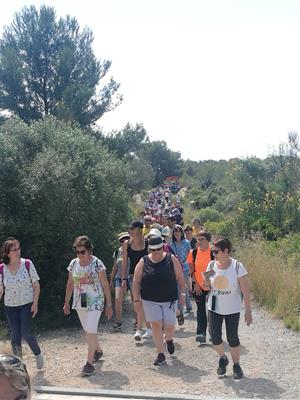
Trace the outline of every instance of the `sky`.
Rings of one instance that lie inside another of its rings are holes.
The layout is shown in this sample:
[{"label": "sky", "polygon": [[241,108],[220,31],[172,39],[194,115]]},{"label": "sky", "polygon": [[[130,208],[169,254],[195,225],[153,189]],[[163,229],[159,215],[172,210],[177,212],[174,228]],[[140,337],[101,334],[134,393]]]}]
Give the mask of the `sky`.
[{"label": "sky", "polygon": [[182,158],[194,160],[242,158],[253,156],[263,158],[277,149],[279,144],[287,141],[288,132],[297,131],[300,135],[300,5],[298,0],[89,0],[82,1],[64,0],[10,0],[1,8],[0,29],[12,22],[14,13],[26,5],[51,5],[56,9],[58,16],[70,15],[75,17],[82,27],[87,26],[93,31],[95,39],[93,47],[97,58],[112,60],[112,65],[108,74],[121,84],[119,91],[123,96],[123,103],[114,110],[104,115],[99,121],[99,125],[107,132],[121,129],[127,122],[143,124],[151,141],[164,140],[170,149],[181,152]]}]

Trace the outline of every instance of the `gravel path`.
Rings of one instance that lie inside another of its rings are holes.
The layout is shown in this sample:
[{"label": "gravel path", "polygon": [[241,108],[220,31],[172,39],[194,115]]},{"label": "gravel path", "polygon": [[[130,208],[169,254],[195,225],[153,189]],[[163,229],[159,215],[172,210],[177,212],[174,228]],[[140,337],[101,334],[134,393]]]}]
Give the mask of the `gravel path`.
[{"label": "gravel path", "polygon": [[45,371],[37,372],[32,355],[27,350],[24,357],[35,385],[45,385],[123,390],[192,394],[206,396],[278,399],[300,399],[299,340],[300,335],[285,329],[280,321],[272,319],[269,313],[255,306],[253,310],[254,323],[249,329],[242,320],[240,325],[241,353],[241,363],[246,377],[237,383],[232,378],[232,361],[228,367],[228,376],[221,379],[216,377],[217,358],[210,344],[200,347],[195,341],[195,317],[193,313],[188,316],[184,325],[177,330],[175,337],[176,352],[174,356],[168,356],[167,364],[156,368],[152,363],[155,355],[152,339],[138,346],[133,342],[133,316],[130,304],[126,304],[124,328],[122,333],[109,333],[109,323],[101,323],[99,336],[104,352],[104,359],[97,364],[95,375],[88,378],[80,378],[80,370],[85,361],[86,347],[82,329],[61,330],[41,335],[39,341],[44,351],[46,367]]}]

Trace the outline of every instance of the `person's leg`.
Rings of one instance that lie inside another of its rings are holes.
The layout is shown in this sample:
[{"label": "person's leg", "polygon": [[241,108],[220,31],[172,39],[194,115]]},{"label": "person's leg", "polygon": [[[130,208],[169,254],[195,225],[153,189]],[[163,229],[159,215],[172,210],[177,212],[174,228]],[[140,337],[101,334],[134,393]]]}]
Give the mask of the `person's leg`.
[{"label": "person's leg", "polygon": [[236,314],[226,315],[225,318],[226,332],[227,338],[230,348],[230,353],[234,364],[239,364],[240,360],[240,343],[238,335],[238,329],[239,323],[240,313],[234,313]]},{"label": "person's leg", "polygon": [[125,289],[116,285],[115,288],[115,321],[119,323],[122,322],[122,314],[123,304],[125,293]]},{"label": "person's leg", "polygon": [[157,353],[164,353],[165,351],[164,340],[163,331],[162,326],[163,328],[162,320],[158,320],[156,321],[151,321],[151,325],[153,338],[157,351]]},{"label": "person's leg", "polygon": [[186,291],[185,289],[186,295],[186,309],[188,312],[192,310],[192,303],[190,297],[190,291],[191,281],[189,271],[185,272],[184,275],[186,286]]},{"label": "person's leg", "polygon": [[25,339],[34,355],[37,356],[41,354],[41,350],[39,346],[35,336],[32,333],[32,316],[31,309],[32,303],[21,306],[21,329],[22,337]]},{"label": "person's leg", "polygon": [[20,315],[21,315],[20,307],[11,307],[5,306],[5,312],[9,327],[10,331],[11,339],[11,343],[13,354],[21,358],[22,358],[22,346],[21,341],[22,337],[21,330],[21,319]]},{"label": "person's leg", "polygon": [[203,292],[199,295],[195,296],[195,299],[197,307],[197,335],[201,334],[205,336],[206,336],[207,326],[207,320],[206,303],[207,291],[201,291]]},{"label": "person's leg", "polygon": [[210,333],[212,341],[214,350],[217,352],[220,357],[222,357],[225,355],[225,351],[224,346],[222,339],[222,331],[223,315],[221,315],[211,311],[209,311],[209,312]]}]

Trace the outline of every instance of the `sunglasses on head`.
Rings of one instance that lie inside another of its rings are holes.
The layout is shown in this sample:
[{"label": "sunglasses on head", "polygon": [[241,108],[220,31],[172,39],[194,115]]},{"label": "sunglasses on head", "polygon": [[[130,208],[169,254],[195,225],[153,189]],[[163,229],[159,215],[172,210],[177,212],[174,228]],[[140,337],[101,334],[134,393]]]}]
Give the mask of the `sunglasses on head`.
[{"label": "sunglasses on head", "polygon": [[76,254],[79,255],[85,255],[87,251],[88,250],[75,250]]},{"label": "sunglasses on head", "polygon": [[[30,391],[30,382],[26,366],[21,359],[13,355],[4,354],[0,354],[0,368],[2,364],[4,366],[6,365],[10,367],[15,370],[23,372],[26,376],[28,391]],[[28,398],[28,395],[24,394],[21,394],[14,399],[16,400],[24,400]]]}]

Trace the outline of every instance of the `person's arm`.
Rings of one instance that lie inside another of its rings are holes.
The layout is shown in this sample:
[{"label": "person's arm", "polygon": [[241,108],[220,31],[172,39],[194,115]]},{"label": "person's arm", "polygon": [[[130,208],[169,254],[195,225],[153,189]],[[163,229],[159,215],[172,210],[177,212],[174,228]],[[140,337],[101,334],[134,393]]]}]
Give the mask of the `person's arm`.
[{"label": "person's arm", "polygon": [[68,279],[66,287],[65,298],[65,300],[63,308],[64,314],[66,315],[70,314],[70,300],[73,292],[74,286],[73,276],[71,271],[69,271]]},{"label": "person's arm", "polygon": [[122,281],[122,286],[125,290],[127,288],[127,284],[126,281],[128,277],[127,276],[127,272],[128,254],[128,245],[129,241],[125,241],[122,247],[123,252],[122,255],[123,259],[122,260],[121,277]]},{"label": "person's arm", "polygon": [[238,279],[241,291],[243,295],[245,306],[245,321],[248,326],[253,322],[252,318],[251,305],[250,292],[248,276],[246,274]]},{"label": "person's arm", "polygon": [[184,305],[186,300],[185,298],[186,296],[186,288],[185,281],[182,269],[180,263],[176,257],[172,255],[172,259],[176,278],[179,288],[179,298],[178,300],[180,304]]},{"label": "person's arm", "polygon": [[38,304],[40,293],[40,285],[38,280],[34,282],[32,282],[33,292],[33,303],[31,307],[32,317],[33,318],[35,317],[38,311]]},{"label": "person's arm", "polygon": [[138,311],[141,306],[141,293],[140,295],[141,289],[141,283],[143,272],[144,265],[144,261],[145,260],[141,259],[136,266],[135,269],[133,281],[133,300],[135,311],[138,312]]},{"label": "person's arm", "polygon": [[112,307],[112,303],[110,287],[107,277],[106,273],[106,269],[102,269],[98,274],[101,285],[103,289],[106,301],[105,314],[108,319],[110,319],[111,318],[113,314]]},{"label": "person's arm", "polygon": [[4,293],[4,288],[3,283],[0,283],[0,300],[1,300]]}]

